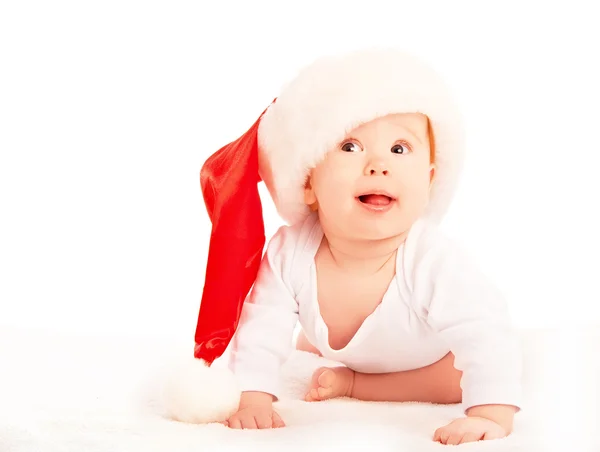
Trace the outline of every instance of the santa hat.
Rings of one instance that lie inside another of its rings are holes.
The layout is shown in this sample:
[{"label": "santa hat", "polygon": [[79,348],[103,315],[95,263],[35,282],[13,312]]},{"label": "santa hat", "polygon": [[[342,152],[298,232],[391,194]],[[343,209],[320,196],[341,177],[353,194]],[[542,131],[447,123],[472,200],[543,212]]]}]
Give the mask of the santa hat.
[{"label": "santa hat", "polygon": [[328,151],[359,125],[392,113],[421,113],[427,116],[435,143],[436,176],[425,215],[430,221],[439,222],[446,212],[455,191],[464,156],[464,142],[462,117],[449,89],[438,73],[421,59],[395,49],[365,49],[343,55],[324,57],[305,68],[288,84],[246,133],[211,156],[202,167],[200,178],[203,195],[212,224],[206,275],[195,337],[194,362],[197,369],[180,370],[169,386],[166,402],[170,415],[176,419],[189,422],[223,421],[238,408],[239,396],[234,376],[223,370],[218,372],[208,366],[224,353],[237,328],[244,301],[256,277],[265,242],[264,224],[257,184],[263,180],[280,215],[289,225],[301,221],[311,212],[304,202],[304,186],[309,170],[317,165]]}]

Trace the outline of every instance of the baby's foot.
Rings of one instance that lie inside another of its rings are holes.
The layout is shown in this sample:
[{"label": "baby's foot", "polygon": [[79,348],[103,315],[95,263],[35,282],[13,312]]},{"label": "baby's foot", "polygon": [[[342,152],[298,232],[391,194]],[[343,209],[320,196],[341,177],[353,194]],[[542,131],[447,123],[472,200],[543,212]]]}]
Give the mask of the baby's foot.
[{"label": "baby's foot", "polygon": [[331,368],[323,367],[316,370],[313,374],[310,389],[305,397],[305,401],[311,402],[324,400],[332,398],[343,397],[351,397],[352,389],[354,381],[354,371],[346,367],[339,367]]}]

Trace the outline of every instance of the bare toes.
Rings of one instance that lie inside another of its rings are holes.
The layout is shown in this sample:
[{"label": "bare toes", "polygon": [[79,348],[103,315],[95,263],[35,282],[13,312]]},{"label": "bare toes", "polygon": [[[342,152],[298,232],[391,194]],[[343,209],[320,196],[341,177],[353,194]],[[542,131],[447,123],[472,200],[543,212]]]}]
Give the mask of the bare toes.
[{"label": "bare toes", "polygon": [[336,377],[335,373],[329,368],[324,367],[316,370],[313,374],[311,382],[311,388],[305,397],[305,401],[320,401],[331,397],[333,393],[333,387]]},{"label": "bare toes", "polygon": [[335,372],[330,369],[324,369],[321,373],[318,378],[318,383],[320,388],[327,389],[331,390],[335,383],[337,377]]},{"label": "bare toes", "polygon": [[318,392],[318,388],[312,388],[309,393],[312,400],[319,400],[320,398]]},{"label": "bare toes", "polygon": [[333,395],[333,389],[330,387],[318,387],[317,390],[320,400],[325,400],[323,399],[331,398]]}]

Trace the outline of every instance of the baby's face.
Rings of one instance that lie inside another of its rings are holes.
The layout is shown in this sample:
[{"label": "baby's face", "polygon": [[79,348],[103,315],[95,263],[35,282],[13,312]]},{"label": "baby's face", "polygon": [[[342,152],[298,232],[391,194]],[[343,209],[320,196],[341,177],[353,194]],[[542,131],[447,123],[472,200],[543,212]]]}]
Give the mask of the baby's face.
[{"label": "baby's face", "polygon": [[394,114],[368,122],[351,131],[343,141],[328,153],[323,161],[311,172],[305,192],[305,202],[310,205],[317,203],[321,223],[332,233],[340,234],[348,238],[377,239],[388,238],[406,231],[423,213],[428,201],[430,187],[433,180],[434,166],[431,162],[427,117],[420,114]]}]

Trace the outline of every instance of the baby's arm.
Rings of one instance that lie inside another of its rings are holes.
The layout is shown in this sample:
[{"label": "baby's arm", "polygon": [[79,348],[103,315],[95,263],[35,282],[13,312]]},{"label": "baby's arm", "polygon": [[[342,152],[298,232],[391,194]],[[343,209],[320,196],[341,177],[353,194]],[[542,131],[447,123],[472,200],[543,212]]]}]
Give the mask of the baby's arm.
[{"label": "baby's arm", "polygon": [[255,283],[243,306],[239,324],[232,343],[229,366],[234,373],[242,391],[239,409],[229,420],[229,426],[235,428],[263,428],[283,426],[283,422],[273,410],[272,403],[280,394],[280,367],[288,357],[293,347],[292,340],[294,328],[298,320],[298,307],[288,280],[295,243],[291,228],[283,227],[272,238],[263,257]]},{"label": "baby's arm", "polygon": [[[448,246],[432,252],[417,271],[415,284],[416,296],[423,300],[428,322],[448,344],[455,357],[454,366],[463,372],[461,383],[463,398],[467,419],[458,420],[435,433],[442,442],[455,443],[457,436],[480,435],[479,439],[506,436],[512,432],[514,415],[519,409],[521,394],[521,352],[517,338],[511,327],[507,306],[503,297],[492,284],[487,281],[464,253],[455,246]],[[500,432],[496,426],[502,427]]]}]

